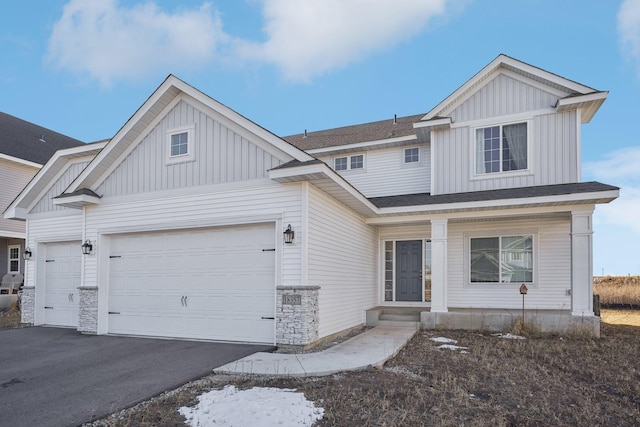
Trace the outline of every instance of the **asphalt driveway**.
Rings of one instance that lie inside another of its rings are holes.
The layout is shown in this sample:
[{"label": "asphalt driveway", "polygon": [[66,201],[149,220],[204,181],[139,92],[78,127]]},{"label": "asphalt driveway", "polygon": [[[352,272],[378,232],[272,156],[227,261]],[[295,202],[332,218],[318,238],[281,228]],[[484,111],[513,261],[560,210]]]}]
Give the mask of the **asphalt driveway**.
[{"label": "asphalt driveway", "polygon": [[110,414],[210,373],[212,369],[259,351],[271,351],[273,347],[257,345],[166,340],[124,337],[83,335],[72,329],[34,327],[0,331],[0,426],[75,426]]}]

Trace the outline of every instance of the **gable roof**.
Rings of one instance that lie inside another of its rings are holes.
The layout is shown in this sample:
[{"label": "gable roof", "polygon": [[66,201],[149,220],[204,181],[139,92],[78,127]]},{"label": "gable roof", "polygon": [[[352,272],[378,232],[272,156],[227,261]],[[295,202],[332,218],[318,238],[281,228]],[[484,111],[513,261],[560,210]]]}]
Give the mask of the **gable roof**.
[{"label": "gable roof", "polygon": [[0,112],[0,153],[15,158],[20,159],[40,165],[45,164],[57,150],[69,148],[83,145],[83,142],[35,124],[26,121],[2,112]]},{"label": "gable roof", "polygon": [[181,80],[173,75],[169,75],[165,80],[133,115],[107,144],[78,177],[70,185],[64,193],[73,193],[83,188],[94,190],[119,163],[137,144],[144,136],[144,132],[162,119],[162,115],[166,108],[179,97],[184,94],[194,99],[201,104],[240,126],[257,137],[265,141],[294,160],[305,161],[313,160],[313,157],[270,132],[240,114]]},{"label": "gable roof", "polygon": [[[501,53],[491,62],[421,118],[422,122],[441,119],[448,116],[450,112],[458,106],[485,84],[495,75],[496,71],[510,72],[528,79],[542,84],[554,90],[565,94],[554,107],[568,109],[569,104],[574,109],[580,108],[584,111],[581,116],[582,123],[588,123],[607,96],[608,92],[600,91],[510,57]],[[421,123],[417,127],[425,126]]]},{"label": "gable roof", "polygon": [[106,145],[107,141],[102,141],[94,143],[82,145],[57,151],[53,155],[31,180],[7,208],[4,213],[4,218],[25,219],[30,209],[57,180],[75,159],[84,158],[94,156]]}]

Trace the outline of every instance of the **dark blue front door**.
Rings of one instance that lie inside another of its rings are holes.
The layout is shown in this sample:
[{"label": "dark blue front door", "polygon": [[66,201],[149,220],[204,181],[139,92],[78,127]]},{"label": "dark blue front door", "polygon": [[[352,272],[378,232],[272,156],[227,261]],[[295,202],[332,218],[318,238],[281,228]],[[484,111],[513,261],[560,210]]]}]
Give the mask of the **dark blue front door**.
[{"label": "dark blue front door", "polygon": [[423,262],[422,251],[422,240],[417,240],[413,241],[396,241],[396,301],[422,301],[422,266]]}]

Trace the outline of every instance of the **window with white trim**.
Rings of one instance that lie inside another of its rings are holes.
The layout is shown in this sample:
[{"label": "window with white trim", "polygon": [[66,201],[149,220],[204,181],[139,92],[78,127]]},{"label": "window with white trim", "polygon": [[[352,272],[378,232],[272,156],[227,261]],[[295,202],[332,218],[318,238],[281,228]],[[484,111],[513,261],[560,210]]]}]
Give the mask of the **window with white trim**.
[{"label": "window with white trim", "polygon": [[470,255],[469,276],[471,284],[482,283],[532,283],[534,270],[533,255],[533,235],[515,235],[509,236],[470,238]]},{"label": "window with white trim", "polygon": [[527,122],[505,125],[501,125],[476,129],[475,160],[475,174],[484,174],[513,171],[528,169],[528,153],[527,130]]},{"label": "window with white trim", "polygon": [[364,155],[362,154],[357,155],[338,157],[334,158],[334,170],[338,171],[364,169]]},{"label": "window with white trim", "polygon": [[194,134],[194,128],[193,126],[187,127],[169,130],[167,133],[167,163],[169,164],[193,161],[195,157],[194,154],[195,149]]},{"label": "window with white trim", "polygon": [[408,148],[404,149],[404,163],[406,164],[411,163],[415,163],[420,161],[419,147],[411,147],[413,148]]},{"label": "window with white trim", "polygon": [[19,245],[12,245],[8,247],[8,273],[16,274],[20,272],[20,249],[21,249]]}]

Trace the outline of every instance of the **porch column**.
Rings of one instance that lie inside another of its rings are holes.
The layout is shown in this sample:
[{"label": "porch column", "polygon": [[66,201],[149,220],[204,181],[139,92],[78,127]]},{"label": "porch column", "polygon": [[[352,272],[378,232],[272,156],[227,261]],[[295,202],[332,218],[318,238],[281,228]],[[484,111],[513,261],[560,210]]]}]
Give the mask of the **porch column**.
[{"label": "porch column", "polygon": [[448,223],[448,219],[433,219],[431,222],[431,247],[432,253],[431,280],[432,278],[431,312],[447,312],[447,251]]},{"label": "porch column", "polygon": [[592,275],[593,268],[592,249],[592,219],[593,209],[587,210],[571,211],[571,292],[572,316],[593,316],[593,296],[592,284],[593,280]]}]

